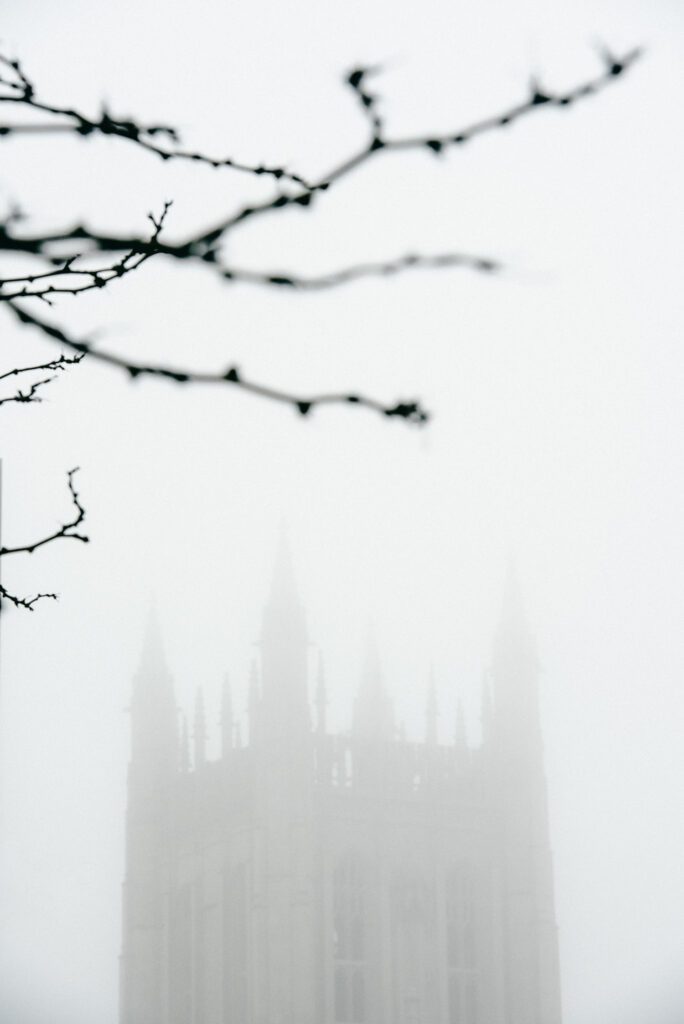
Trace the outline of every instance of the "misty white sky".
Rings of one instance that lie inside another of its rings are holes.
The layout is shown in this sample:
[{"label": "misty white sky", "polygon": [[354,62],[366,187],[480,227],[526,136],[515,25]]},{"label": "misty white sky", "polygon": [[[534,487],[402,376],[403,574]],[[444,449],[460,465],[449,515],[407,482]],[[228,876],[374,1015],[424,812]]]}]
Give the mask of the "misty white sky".
[{"label": "misty white sky", "polygon": [[[182,390],[85,363],[53,384],[43,405],[1,409],[5,542],[19,542],[52,527],[69,510],[63,473],[77,464],[92,544],[64,544],[3,568],[4,582],[20,591],[59,589],[61,601],[3,621],[2,705],[3,785],[0,1021],[9,1024],[114,1024],[116,1009],[129,689],[148,606],[154,594],[182,705],[201,682],[214,708],[223,672],[231,672],[240,706],[281,521],[287,522],[313,643],[324,652],[336,726],[346,727],[369,620],[374,622],[387,678],[410,736],[420,736],[428,665],[434,664],[440,694],[442,739],[451,735],[457,693],[464,695],[476,739],[478,684],[487,661],[508,553],[515,552],[543,666],[543,696],[566,1024],[674,1024],[684,1017],[684,781],[683,715],[684,518],[682,301],[681,120],[684,8],[674,0],[558,3],[322,1],[136,2],[4,0],[0,36],[5,53],[20,56],[45,97],[95,112],[104,99],[115,113],[176,124],[189,145],[318,174],[360,145],[366,130],[341,75],[358,62],[386,65],[376,84],[391,133],[450,131],[524,96],[531,71],[558,88],[596,73],[598,38],[618,50],[644,43],[648,55],[623,82],[577,109],[546,112],[437,160],[425,153],[380,158],[332,190],[314,213],[292,211],[234,234],[230,258],[249,267],[313,272],[409,252],[470,251],[503,259],[510,269],[498,280],[459,270],[361,282],[335,292],[305,295],[222,285],[201,269],[155,261],[106,292],[55,306],[54,319],[121,351],[209,368],[236,363],[256,379],[304,390],[350,388],[390,399],[420,396],[435,415],[425,431],[354,409],[321,409],[310,420],[227,389]],[[116,140],[30,139],[0,143],[0,204],[25,207],[36,229],[86,220],[105,230],[143,230],[145,214],[172,197],[171,238],[269,189],[238,174],[162,163]],[[2,316],[2,368],[53,356],[56,350]]]}]

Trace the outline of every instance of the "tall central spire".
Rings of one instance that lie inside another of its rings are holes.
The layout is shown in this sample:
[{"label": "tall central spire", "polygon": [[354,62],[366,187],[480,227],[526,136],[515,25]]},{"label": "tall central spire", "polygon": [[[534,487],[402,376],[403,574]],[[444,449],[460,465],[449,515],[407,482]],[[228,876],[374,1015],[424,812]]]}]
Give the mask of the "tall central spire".
[{"label": "tall central spire", "polygon": [[307,660],[308,644],[304,611],[296,586],[289,543],[283,530],[279,542],[269,598],[264,611],[261,641],[262,659],[262,689],[264,724],[268,735],[298,736],[310,727],[308,700]]},{"label": "tall central spire", "polygon": [[375,635],[369,630],[366,647],[365,663],[361,685],[358,691],[354,708],[354,732],[367,738],[384,739],[392,739],[394,735],[394,713],[391,701],[384,685]]},{"label": "tall central spire", "polygon": [[286,528],[283,524],[280,531],[270,591],[269,603],[274,603],[281,606],[301,603],[297,590],[293,566],[292,553]]},{"label": "tall central spire", "polygon": [[134,678],[131,704],[132,764],[147,765],[151,772],[174,770],[177,766],[178,753],[177,738],[177,713],[172,681],[167,665],[162,644],[161,632],[155,608],[151,606],[148,617],[139,666]]},{"label": "tall central spire", "polygon": [[507,573],[499,622],[494,641],[491,676],[495,731],[501,748],[508,750],[508,755],[536,765],[542,754],[538,691],[538,661],[535,646],[524,611],[520,584],[514,565],[510,562]]},{"label": "tall central spire", "polygon": [[428,745],[435,746],[438,741],[438,719],[439,717],[436,684],[434,670],[432,664],[429,671],[426,701],[425,740]]}]

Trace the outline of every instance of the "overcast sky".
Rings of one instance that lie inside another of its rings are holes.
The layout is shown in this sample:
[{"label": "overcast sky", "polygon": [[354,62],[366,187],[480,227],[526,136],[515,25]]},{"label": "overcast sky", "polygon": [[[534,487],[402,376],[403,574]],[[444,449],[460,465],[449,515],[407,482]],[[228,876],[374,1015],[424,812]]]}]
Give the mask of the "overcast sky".
[{"label": "overcast sky", "polygon": [[[427,153],[382,157],[330,191],[314,213],[298,209],[243,229],[231,242],[230,258],[246,267],[314,272],[410,252],[468,251],[504,260],[508,270],[498,279],[456,269],[360,282],[334,292],[307,295],[221,284],[202,269],[155,260],[105,292],[54,306],[51,317],[122,352],[211,369],[236,363],[257,380],[298,389],[358,389],[388,401],[419,396],[435,415],[423,431],[355,408],[321,408],[309,419],[234,391],[129,381],[113,370],[85,362],[53,384],[43,405],[3,407],[4,541],[18,542],[53,527],[69,509],[63,473],[77,464],[92,544],[65,543],[3,568],[4,583],[21,592],[58,589],[61,599],[30,614],[7,613],[2,636],[3,845],[0,1020],[15,1024],[115,1024],[129,692],[148,606],[155,599],[181,704],[187,706],[200,682],[216,714],[221,678],[229,670],[241,705],[281,522],[287,523],[313,644],[325,655],[335,727],[346,728],[369,622],[374,623],[385,673],[410,736],[420,737],[429,664],[435,665],[444,743],[451,737],[457,693],[465,697],[475,742],[479,683],[488,659],[507,560],[514,552],[543,667],[542,687],[566,1024],[673,1024],[684,1015],[684,809],[683,488],[681,119],[684,10],[675,0],[494,3],[274,0],[132,2],[5,0],[0,36],[4,53],[21,57],[45,97],[96,112],[104,99],[115,113],[178,125],[187,144],[256,161],[283,162],[306,175],[323,172],[361,144],[366,130],[341,75],[359,62],[385,65],[377,80],[389,133],[448,132],[525,96],[531,71],[552,89],[581,81],[597,72],[596,40],[624,49],[644,43],[648,54],[626,79],[580,107],[538,115],[436,160]],[[270,188],[238,174],[162,163],[119,140],[35,139],[1,141],[0,205],[21,204],[37,229],[85,220],[104,230],[143,230],[145,214],[173,198],[167,236],[176,237]],[[1,369],[50,357],[56,350],[3,316]]]}]

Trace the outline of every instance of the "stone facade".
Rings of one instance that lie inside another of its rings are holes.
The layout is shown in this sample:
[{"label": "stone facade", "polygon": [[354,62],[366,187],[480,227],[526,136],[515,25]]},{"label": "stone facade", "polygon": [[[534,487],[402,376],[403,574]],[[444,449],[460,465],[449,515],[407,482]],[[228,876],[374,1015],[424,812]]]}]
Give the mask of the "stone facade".
[{"label": "stone facade", "polygon": [[250,686],[250,737],[244,746],[236,735],[228,688],[224,689],[221,760],[206,760],[203,705],[196,707],[193,767],[189,765],[187,737],[179,738],[172,686],[154,627],[148,635],[133,693],[121,984],[120,1024],[561,1024],[558,957],[537,691],[537,663],[514,584],[510,581],[483,696],[482,742],[476,750],[467,746],[462,714],[451,746],[437,744],[434,689],[429,696],[425,742],[413,744],[398,736],[376,662],[371,656],[356,702],[353,727],[348,735],[331,735],[326,726],[325,682],[319,676],[312,708],[308,698],[306,629],[287,554],[282,550],[264,616],[260,681],[255,670]]}]

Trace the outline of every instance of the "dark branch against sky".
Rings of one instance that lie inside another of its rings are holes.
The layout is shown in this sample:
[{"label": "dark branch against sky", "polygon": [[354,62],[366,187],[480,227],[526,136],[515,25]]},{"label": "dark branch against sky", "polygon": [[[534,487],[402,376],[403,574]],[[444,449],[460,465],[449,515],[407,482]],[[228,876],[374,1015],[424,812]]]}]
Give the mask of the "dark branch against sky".
[{"label": "dark branch against sky", "polygon": [[[97,120],[76,109],[40,100],[35,85],[17,59],[0,58],[5,71],[0,78],[0,101],[12,110],[48,116],[46,122],[12,120],[0,126],[0,141],[28,134],[70,133],[81,138],[104,135],[127,141],[167,161],[181,159],[274,179],[278,186],[276,195],[259,203],[244,205],[178,242],[160,238],[170,204],[166,201],[160,218],[149,215],[155,229],[151,236],[117,236],[83,224],[34,235],[17,228],[23,218],[13,211],[0,225],[0,251],[35,257],[43,267],[28,276],[15,275],[0,279],[0,299],[22,325],[33,327],[52,342],[126,371],[131,378],[155,376],[178,383],[221,383],[236,386],[253,395],[291,405],[302,416],[324,403],[354,405],[419,424],[428,421],[428,413],[419,399],[386,402],[359,393],[325,393],[301,395],[250,379],[235,365],[215,373],[129,359],[95,346],[90,340],[73,337],[70,332],[27,309],[26,302],[41,301],[50,305],[59,297],[100,289],[136,270],[152,255],[198,263],[216,274],[223,283],[236,282],[307,292],[337,287],[368,276],[387,276],[408,270],[462,267],[489,274],[500,269],[499,261],[490,257],[456,252],[428,255],[406,254],[380,262],[361,262],[326,274],[307,276],[274,269],[258,270],[227,264],[221,250],[229,234],[261,217],[295,207],[310,211],[340,180],[382,153],[425,150],[437,157],[487,133],[506,128],[543,107],[565,109],[602,91],[630,68],[642,52],[637,48],[619,57],[603,51],[601,73],[569,90],[555,92],[533,79],[525,99],[492,116],[441,135],[388,137],[379,109],[379,97],[369,86],[378,69],[358,66],[345,78],[370,128],[367,142],[313,183],[283,168],[247,164],[232,158],[217,159],[181,149],[177,129],[164,125],[144,126],[129,118],[117,118],[104,110]],[[91,268],[86,261],[98,253],[124,253],[117,262]],[[57,246],[73,248],[66,256],[54,254]]]},{"label": "dark branch against sky", "polygon": [[[80,530],[86,516],[86,512],[74,483],[74,478],[79,468],[73,468],[67,474],[67,483],[73,510],[72,518],[63,523],[59,528],[40,537],[20,545],[0,547],[0,558],[16,555],[31,555],[36,551],[46,546],[62,540],[72,539],[87,544],[90,538]],[[58,595],[53,592],[36,594],[30,597],[21,597],[9,590],[0,583],[0,611],[4,600],[15,607],[33,611],[36,604],[43,599],[56,600]],[[63,360],[55,360],[54,368],[64,366]],[[66,362],[74,362],[79,360],[66,360]]]}]

